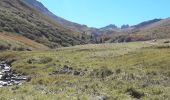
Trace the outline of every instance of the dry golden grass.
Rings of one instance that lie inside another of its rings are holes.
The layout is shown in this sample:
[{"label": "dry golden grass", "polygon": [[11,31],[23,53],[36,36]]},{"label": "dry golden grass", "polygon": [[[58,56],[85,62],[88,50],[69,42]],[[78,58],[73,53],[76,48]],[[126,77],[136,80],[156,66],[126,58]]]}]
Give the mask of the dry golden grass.
[{"label": "dry golden grass", "polygon": [[20,43],[29,47],[33,50],[48,50],[49,48],[39,43],[35,42],[34,41],[27,38],[23,36],[16,34],[12,33],[11,35],[11,33],[3,32],[1,33],[0,34],[0,40],[2,40],[11,42],[15,42]]},{"label": "dry golden grass", "polygon": [[[0,58],[3,58],[8,60],[12,58],[16,60],[12,64],[12,70],[19,73],[26,75],[32,79],[28,82],[27,82],[20,86],[15,86],[0,88],[0,100],[9,100],[13,99],[22,100],[94,100],[103,96],[107,97],[107,100],[136,100],[138,97],[141,100],[169,100],[170,96],[170,86],[169,82],[170,78],[170,67],[169,69],[170,61],[170,51],[169,44],[165,45],[161,42],[166,40],[161,40],[156,42],[149,41],[145,42],[119,43],[113,44],[91,44],[57,49],[57,50],[46,51],[16,52],[4,52],[0,54]],[[65,73],[56,73],[56,71],[60,71],[65,67],[63,66],[67,66],[74,70],[85,74],[79,75]]]}]

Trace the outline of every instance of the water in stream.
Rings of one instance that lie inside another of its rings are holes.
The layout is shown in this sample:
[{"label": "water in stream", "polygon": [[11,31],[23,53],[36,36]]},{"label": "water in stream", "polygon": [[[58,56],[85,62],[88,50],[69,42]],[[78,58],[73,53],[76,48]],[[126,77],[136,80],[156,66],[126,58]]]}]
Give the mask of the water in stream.
[{"label": "water in stream", "polygon": [[7,64],[4,62],[0,62],[0,87],[9,86],[16,85],[20,85],[27,80],[27,77],[23,76],[19,74],[14,74],[11,69],[11,66]]}]

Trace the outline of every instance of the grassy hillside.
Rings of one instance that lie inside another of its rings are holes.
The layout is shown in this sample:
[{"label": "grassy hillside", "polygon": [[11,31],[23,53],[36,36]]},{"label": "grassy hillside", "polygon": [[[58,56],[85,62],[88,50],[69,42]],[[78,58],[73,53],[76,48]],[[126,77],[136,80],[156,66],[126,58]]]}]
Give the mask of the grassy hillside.
[{"label": "grassy hillside", "polygon": [[19,34],[24,36],[30,39],[47,46],[51,48],[54,48],[64,46],[69,46],[81,44],[85,43],[85,41],[79,39],[79,35],[80,33],[70,30],[61,25],[55,21],[52,20],[46,16],[41,12],[24,3],[22,0],[1,0],[0,3],[0,31],[10,32]]},{"label": "grassy hillside", "polygon": [[170,44],[163,44],[164,39],[163,41],[153,42],[150,41],[146,42],[122,43],[120,44],[109,44],[91,45],[77,46],[65,48],[61,48],[53,51],[42,51],[20,52],[5,52],[0,54],[1,60],[5,60],[13,59],[15,60],[12,64],[13,71],[21,73],[31,78],[24,84],[20,86],[16,86],[6,87],[0,88],[0,96],[2,100],[14,99],[25,100],[66,100],[90,100],[88,99],[97,100],[102,97],[105,100],[133,100],[137,99],[146,100],[166,100],[170,99],[170,67]]},{"label": "grassy hillside", "polygon": [[65,47],[77,45],[81,44],[92,43],[113,42],[121,42],[142,41],[156,39],[170,38],[170,20],[169,18],[161,20],[160,19],[156,19],[144,22],[126,29],[106,29],[88,28],[87,26],[74,23],[68,21],[56,16],[53,14],[39,2],[35,0],[1,0],[0,3],[0,31],[5,32],[10,32],[19,34],[24,36],[34,41],[49,47],[50,48]]},{"label": "grassy hillside", "polygon": [[[8,86],[0,88],[0,100],[134,100],[138,99],[145,100],[170,100],[170,49],[170,39],[164,39],[166,38],[170,38],[170,20],[169,18],[162,20],[157,19],[141,23],[141,24],[125,29],[108,30],[103,29],[89,28],[84,25],[82,26],[76,23],[72,23],[54,15],[50,12],[40,3],[34,0],[0,0],[0,62],[5,61],[12,66],[12,72],[21,74],[28,77],[27,81],[23,85]],[[94,43],[102,43],[104,42],[109,42],[105,44],[95,44],[81,45],[79,44]],[[110,42],[130,42],[132,43],[115,43],[111,44]],[[131,42],[132,41],[144,41],[146,42]],[[153,41],[146,41],[146,40],[156,39]],[[60,19],[60,23],[56,21]],[[156,40],[161,39],[163,40]],[[72,46],[74,47],[67,47]]]},{"label": "grassy hillside", "polygon": [[145,36],[150,38],[153,39],[158,39],[169,38],[170,36],[170,18],[169,18],[162,20],[147,27],[146,27],[135,34],[141,34],[145,35]]},{"label": "grassy hillside", "polygon": [[4,50],[13,50],[17,51],[30,50],[45,50],[49,49],[49,48],[39,43],[33,41],[21,35],[16,34],[14,33],[0,32],[0,44],[2,52]]},{"label": "grassy hillside", "polygon": [[[123,30],[116,32],[112,32],[112,34],[108,34],[110,35],[108,36],[112,38],[108,41],[111,42],[122,42],[139,41],[143,41],[155,39],[161,39],[170,38],[170,18],[166,18],[168,19],[165,19],[151,23],[149,23],[145,22],[138,25],[136,25],[136,28],[132,28],[131,30],[131,28],[127,30]],[[144,24],[143,26],[141,25]]]},{"label": "grassy hillside", "polygon": [[85,25],[83,25],[69,21],[54,14],[47,9],[41,2],[34,0],[22,0],[27,4],[31,6],[31,7],[36,9],[47,16],[54,21],[64,26],[65,27],[66,27],[74,31],[81,32],[87,31],[88,30],[92,28],[90,28]]}]

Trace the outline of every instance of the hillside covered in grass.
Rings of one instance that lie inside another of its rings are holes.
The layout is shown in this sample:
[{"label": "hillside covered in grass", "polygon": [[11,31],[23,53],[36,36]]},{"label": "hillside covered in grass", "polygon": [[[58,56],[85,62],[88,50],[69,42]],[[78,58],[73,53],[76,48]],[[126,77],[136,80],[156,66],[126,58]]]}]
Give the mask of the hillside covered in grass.
[{"label": "hillside covered in grass", "polygon": [[91,45],[77,46],[65,48],[61,48],[56,50],[50,51],[9,52],[5,52],[0,54],[0,60],[5,60],[12,64],[12,70],[17,73],[21,73],[29,77],[29,80],[20,86],[16,86],[6,87],[0,88],[1,93],[0,96],[2,100],[16,99],[23,100],[69,100],[133,100],[137,99],[146,100],[168,100],[170,97],[170,61],[170,43],[165,44],[163,43],[164,39],[160,41],[154,42],[150,41],[146,42],[124,43]]},{"label": "hillside covered in grass", "polygon": [[140,41],[144,41],[156,39],[161,39],[170,38],[170,18],[165,18],[167,19],[161,19],[163,20],[157,19],[156,19],[148,21],[143,22],[134,26],[132,26],[126,29],[117,31],[113,31],[109,32],[109,35],[107,32],[107,35],[103,35],[103,38],[106,39],[107,42],[125,42]]},{"label": "hillside covered in grass", "polygon": [[[0,31],[3,32],[7,32],[16,33],[32,40],[39,43],[49,47],[51,48],[55,48],[65,46],[70,46],[75,45],[82,44],[86,43],[85,40],[81,40],[79,37],[80,33],[66,28],[64,26],[53,20],[38,10],[29,5],[30,4],[24,3],[28,0],[1,0],[0,3]],[[34,0],[32,1],[36,2],[38,1]]]},{"label": "hillside covered in grass", "polygon": [[0,51],[5,51],[9,50],[18,51],[25,51],[40,50],[46,50],[50,49],[48,47],[36,42],[25,37],[14,33],[0,32]]},{"label": "hillside covered in grass", "polygon": [[79,45],[91,43],[106,43],[124,42],[143,41],[155,39],[159,39],[170,38],[170,18],[162,19],[155,19],[143,22],[133,26],[129,26],[126,28],[119,28],[115,25],[107,26],[109,27],[97,28],[92,28],[85,26],[87,25],[82,25],[68,21],[55,15],[51,12],[40,2],[36,0],[1,0],[0,3],[0,32],[5,32],[16,33],[29,39],[33,41],[53,49],[55,48],[72,46],[77,45]]},{"label": "hillside covered in grass", "polygon": [[[134,100],[138,99],[143,100],[170,100],[170,22],[170,18],[162,19],[155,19],[143,22],[134,26],[124,25],[120,28],[113,24],[107,26],[102,28],[91,28],[87,26],[68,21],[55,15],[46,8],[42,3],[37,0],[0,0],[0,100]],[[23,79],[21,83],[15,83],[16,81]],[[137,41],[143,41],[141,42],[135,42]]]}]

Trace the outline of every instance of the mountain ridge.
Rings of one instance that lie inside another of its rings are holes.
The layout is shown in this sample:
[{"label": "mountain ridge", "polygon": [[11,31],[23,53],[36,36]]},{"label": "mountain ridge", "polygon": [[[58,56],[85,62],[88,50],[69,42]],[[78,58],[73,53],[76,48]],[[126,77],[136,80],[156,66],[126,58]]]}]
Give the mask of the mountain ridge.
[{"label": "mountain ridge", "polygon": [[75,31],[76,30],[78,32],[82,32],[87,28],[89,28],[85,25],[81,25],[77,23],[72,22],[65,19],[57,16],[57,15],[54,14],[50,11],[40,2],[36,0],[24,0],[24,2],[30,5],[34,8],[35,8],[40,11],[47,16],[55,21],[59,23],[67,28],[68,28]]},{"label": "mountain ridge", "polygon": [[37,42],[45,45],[51,48],[54,48],[64,46],[68,46],[82,44],[87,43],[83,40],[81,40],[78,36],[81,34],[78,32],[76,32],[69,29],[50,19],[46,16],[41,13],[34,8],[31,7],[27,4],[21,0],[1,0],[0,3],[0,26],[1,24],[0,29],[1,31],[12,32],[17,33],[26,37]]},{"label": "mountain ridge", "polygon": [[[13,32],[26,37],[38,43],[40,43],[51,48],[55,48],[65,46],[70,46],[90,43],[94,43],[115,42],[123,42],[140,41],[158,38],[158,39],[162,38],[166,38],[170,37],[169,32],[169,21],[166,20],[168,19],[155,19],[147,21],[145,21],[136,25],[130,26],[127,24],[120,26],[122,27],[117,27],[116,25],[112,24],[102,28],[93,28],[66,20],[60,17],[59,17],[51,12],[40,2],[36,0],[1,0],[0,3],[0,31],[11,32]],[[157,34],[155,35],[153,37],[153,34]]]}]

